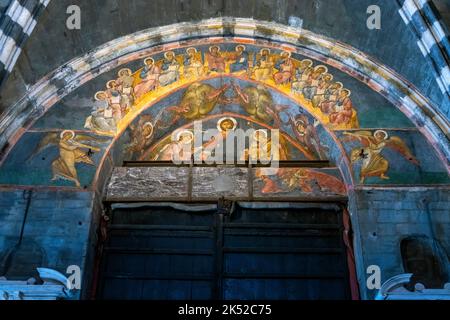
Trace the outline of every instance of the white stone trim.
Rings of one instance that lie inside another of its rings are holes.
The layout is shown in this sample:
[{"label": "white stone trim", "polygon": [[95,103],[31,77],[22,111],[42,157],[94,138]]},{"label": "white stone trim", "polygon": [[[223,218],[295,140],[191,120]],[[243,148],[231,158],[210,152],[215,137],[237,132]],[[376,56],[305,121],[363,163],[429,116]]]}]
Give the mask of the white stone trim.
[{"label": "white stone trim", "polygon": [[69,281],[66,277],[57,271],[45,268],[38,268],[39,276],[45,282],[40,285],[36,284],[36,280],[32,278],[26,281],[12,281],[4,278],[0,278],[0,300],[51,300],[70,299],[72,296],[74,291],[70,288]]},{"label": "white stone trim", "polygon": [[400,274],[389,279],[383,284],[376,296],[375,300],[450,300],[450,283],[445,284],[445,286],[441,289],[427,289],[421,284],[415,284],[415,291],[408,291],[404,286],[410,282],[413,274]]}]

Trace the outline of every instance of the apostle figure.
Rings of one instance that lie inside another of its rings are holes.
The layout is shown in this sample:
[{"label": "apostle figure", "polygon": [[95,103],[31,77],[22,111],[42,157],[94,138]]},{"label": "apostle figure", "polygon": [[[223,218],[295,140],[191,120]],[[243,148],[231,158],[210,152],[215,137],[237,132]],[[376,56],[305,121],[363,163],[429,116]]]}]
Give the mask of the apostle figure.
[{"label": "apostle figure", "polygon": [[285,84],[291,81],[294,75],[295,68],[294,65],[293,61],[291,58],[291,53],[286,51],[285,51],[281,53],[281,58],[277,63],[275,67],[278,71],[278,72],[274,74],[274,79],[276,84],[281,85],[281,84]]},{"label": "apostle figure", "polygon": [[303,94],[304,98],[308,100],[312,100],[312,99],[315,94],[323,75],[327,73],[328,69],[327,67],[320,65],[313,69],[315,70],[310,74],[310,75],[303,89]]},{"label": "apostle figure", "polygon": [[91,114],[87,119],[85,124],[85,128],[96,131],[106,132],[114,134],[116,130],[116,123],[113,117],[113,113],[112,109],[109,104],[108,99],[107,92],[101,91],[96,93],[95,98],[94,110]]},{"label": "apostle figure", "polygon": [[121,104],[122,96],[120,91],[121,89],[119,85],[117,84],[116,80],[112,80],[107,83],[107,94],[109,102],[109,104],[112,110],[112,115],[116,123],[117,123],[121,120],[124,115]]},{"label": "apostle figure", "polygon": [[306,59],[301,61],[300,67],[297,69],[296,74],[296,81],[293,82],[292,87],[292,92],[298,94],[303,94],[303,90],[306,85],[309,78],[311,74],[314,70],[312,66],[313,64],[312,60],[308,59]]},{"label": "apostle figure", "polygon": [[134,102],[134,92],[133,85],[134,79],[132,76],[132,71],[127,68],[119,71],[118,75],[119,77],[117,82],[120,88],[121,98],[121,110],[126,113],[130,110]]},{"label": "apostle figure", "polygon": [[244,45],[237,45],[235,49],[235,53],[232,58],[232,62],[230,66],[230,71],[233,73],[244,71],[247,71],[249,66],[249,55]]},{"label": "apostle figure", "polygon": [[166,86],[171,84],[179,80],[179,73],[180,65],[178,61],[176,59],[175,55],[173,51],[169,51],[165,53],[165,59],[163,60],[162,71],[161,75],[159,77],[159,82],[161,86]]},{"label": "apostle figure", "polygon": [[324,114],[329,114],[333,112],[334,112],[334,108],[338,101],[340,93],[343,87],[343,85],[340,81],[335,83],[331,84],[327,90],[323,100],[320,104],[319,107]]},{"label": "apostle figure", "polygon": [[327,90],[331,85],[331,81],[333,80],[333,76],[332,75],[327,73],[328,74],[323,75],[319,84],[311,101],[314,108],[319,108],[320,104],[325,100],[325,96],[327,92]]},{"label": "apostle figure", "polygon": [[350,98],[351,92],[346,89],[341,90],[334,112],[330,114],[329,118],[331,123],[335,125],[350,124],[353,114],[353,106],[352,102]]},{"label": "apostle figure", "polygon": [[259,61],[258,61],[254,70],[254,73],[256,80],[260,81],[264,81],[269,79],[271,77],[273,70],[274,64],[272,59],[270,55],[270,49],[265,48],[261,50],[260,55]]},{"label": "apostle figure", "polygon": [[157,88],[159,76],[161,72],[160,68],[156,65],[153,58],[148,58],[144,60],[145,66],[140,74],[140,79],[143,79],[140,83],[136,85],[134,89],[136,98],[140,98],[146,93]]},{"label": "apostle figure", "polygon": [[206,53],[206,59],[208,63],[209,70],[213,72],[217,72],[221,73],[225,72],[225,68],[226,64],[225,62],[225,58],[221,55],[219,46],[211,46],[209,49],[209,53]]},{"label": "apostle figure", "polygon": [[198,52],[196,48],[191,47],[186,50],[186,54],[184,60],[184,75],[187,77],[192,77],[197,78],[203,75],[203,68],[204,68],[203,64],[201,60],[198,56]]}]

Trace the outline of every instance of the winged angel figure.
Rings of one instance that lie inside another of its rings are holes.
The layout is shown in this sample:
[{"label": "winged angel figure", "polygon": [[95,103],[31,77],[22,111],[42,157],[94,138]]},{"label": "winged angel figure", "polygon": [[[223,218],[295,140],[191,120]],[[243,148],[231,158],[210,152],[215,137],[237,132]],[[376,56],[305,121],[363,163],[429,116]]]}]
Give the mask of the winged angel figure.
[{"label": "winged angel figure", "polygon": [[417,166],[420,166],[419,162],[401,138],[394,136],[390,137],[386,131],[382,130],[378,130],[373,133],[369,131],[347,132],[343,133],[348,137],[344,141],[359,141],[363,147],[353,149],[351,152],[351,158],[352,164],[362,160],[362,166],[360,174],[360,182],[362,185],[367,177],[378,177],[385,180],[390,179],[387,175],[389,168],[389,161],[383,157],[382,152],[385,148],[389,148],[399,153],[406,159]]},{"label": "winged angel figure", "polygon": [[77,163],[83,163],[94,166],[94,163],[91,157],[94,152],[100,152],[101,148],[83,143],[103,143],[108,141],[87,135],[75,134],[75,132],[71,130],[66,130],[61,133],[49,133],[42,139],[29,158],[30,160],[48,148],[58,146],[59,150],[59,155],[52,163],[52,172],[53,174],[52,181],[62,179],[70,181],[75,183],[76,187],[80,187],[76,166]]}]

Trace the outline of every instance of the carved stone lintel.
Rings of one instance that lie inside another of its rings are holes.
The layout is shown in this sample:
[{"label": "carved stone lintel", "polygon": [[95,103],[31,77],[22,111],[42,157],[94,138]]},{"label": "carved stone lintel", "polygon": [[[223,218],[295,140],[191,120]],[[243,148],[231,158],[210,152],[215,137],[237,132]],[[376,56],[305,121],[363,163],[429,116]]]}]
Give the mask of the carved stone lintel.
[{"label": "carved stone lintel", "polygon": [[423,284],[417,283],[414,291],[409,291],[404,287],[411,281],[412,274],[402,274],[393,277],[386,281],[382,286],[377,295],[375,299],[378,300],[450,300],[450,283],[445,284],[442,289],[426,289]]},{"label": "carved stone lintel", "polygon": [[39,276],[45,282],[38,286],[36,279],[32,278],[25,281],[16,281],[8,280],[4,278],[0,279],[0,300],[51,300],[68,299],[73,295],[73,290],[71,290],[70,283],[66,277],[60,273],[54,270],[45,268],[38,268]]}]

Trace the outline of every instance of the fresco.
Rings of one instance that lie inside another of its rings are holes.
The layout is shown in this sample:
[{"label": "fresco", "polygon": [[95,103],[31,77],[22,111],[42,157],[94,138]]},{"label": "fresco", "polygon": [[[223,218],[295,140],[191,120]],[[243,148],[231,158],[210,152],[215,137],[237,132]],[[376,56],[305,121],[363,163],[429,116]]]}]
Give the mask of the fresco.
[{"label": "fresco", "polygon": [[344,197],[347,193],[345,184],[340,177],[340,171],[336,168],[325,168],[315,169],[295,167],[291,168],[270,169],[266,168],[228,167],[183,167],[179,168],[169,167],[116,167],[110,180],[106,199],[111,200],[140,199],[153,200],[192,199],[198,201],[208,201],[222,197],[233,199],[264,201],[270,199],[293,199],[301,197],[315,199]]},{"label": "fresco", "polygon": [[388,130],[379,129],[368,131],[341,131],[337,133],[340,139],[343,143],[347,154],[351,162],[355,179],[358,184],[382,184],[386,185],[393,184],[446,184],[450,182],[450,179],[445,167],[440,160],[434,153],[423,136],[415,130]]},{"label": "fresco", "polygon": [[86,132],[77,132],[70,130],[65,130],[61,132],[29,132],[25,134],[9,156],[7,160],[2,166],[0,172],[0,184],[35,185],[41,185],[60,186],[85,188],[91,185],[93,179],[104,152],[111,139],[104,137],[99,137]]},{"label": "fresco", "polygon": [[281,168],[277,170],[275,174],[267,175],[271,169],[262,168],[254,169],[255,182],[254,180],[254,196],[263,198],[267,196],[274,197],[289,197],[314,196],[345,196],[347,193],[346,187],[341,178],[341,174],[337,168],[316,169],[302,168]]},{"label": "fresco", "polygon": [[[128,68],[120,69],[116,78],[107,82],[105,88],[94,95],[96,101],[91,114],[86,120],[85,127],[98,133],[113,136],[127,125],[128,115],[142,109],[155,97],[163,95],[172,88],[191,83],[178,107],[171,110],[190,120],[202,117],[212,111],[218,103],[240,103],[251,116],[259,120],[266,121],[272,117],[277,117],[281,107],[274,101],[263,83],[290,96],[298,103],[332,130],[359,128],[358,114],[351,99],[351,92],[342,82],[336,81],[325,65],[314,65],[311,59],[296,60],[292,57],[292,53],[287,51],[273,53],[268,47],[257,51],[249,50],[243,45],[236,45],[233,51],[223,50],[218,44],[210,47],[205,51],[192,47],[186,49],[184,54],[177,54],[173,51],[165,52],[162,59],[149,57],[144,60],[144,67],[134,72]],[[223,95],[231,86],[211,87],[201,82],[201,80],[225,75],[256,81],[258,85],[242,88],[232,84],[231,88],[236,94],[232,100],[224,100]]]},{"label": "fresco", "polygon": [[[431,146],[404,114],[366,85],[329,65],[298,54],[287,47],[274,47],[215,39],[208,44],[191,46],[188,40],[180,46],[170,46],[155,54],[127,64],[95,78],[55,105],[42,117],[18,141],[0,167],[0,184],[43,185],[83,188],[95,183],[98,170],[108,153],[117,167],[125,160],[156,161],[171,159],[174,153],[189,144],[185,159],[198,154],[204,161],[217,155],[207,152],[214,144],[223,147],[213,139],[206,140],[200,147],[195,147],[193,141],[194,122],[200,121],[204,130],[218,128],[225,139],[230,132],[252,129],[260,133],[266,130],[280,129],[279,160],[331,160],[331,165],[344,154],[349,167],[340,167],[341,175],[357,184],[373,185],[444,184],[450,182],[447,168],[437,156]],[[281,174],[269,178],[259,171],[257,192],[277,194],[306,194],[320,191],[340,195],[344,189],[335,171],[310,169],[294,170],[283,169]],[[242,153],[236,160],[246,160],[253,155],[262,153],[261,145],[270,150],[272,146],[271,138],[262,136],[256,147],[248,143]],[[172,139],[173,132],[177,132],[177,139]]]},{"label": "fresco", "polygon": [[[253,129],[255,135],[246,140],[246,149],[235,153],[235,160],[245,161],[252,155],[264,149],[271,153],[271,138],[260,134],[267,135],[273,129],[278,128],[254,120],[249,116],[231,112],[226,112],[211,115],[202,120],[201,124],[203,130],[216,129],[222,134],[222,141],[216,141],[214,137],[205,137],[200,148],[195,149],[193,140],[194,136],[194,122],[188,122],[173,129],[156,131],[152,121],[152,115],[146,114],[140,116],[136,122],[132,124],[127,132],[130,137],[123,150],[125,159],[131,160],[150,161],[154,160],[165,161],[171,161],[171,151],[184,144],[190,144],[193,154],[202,153],[202,157],[208,158],[204,151],[206,148],[222,150],[225,156],[228,135],[239,128],[245,132],[249,129]],[[325,134],[320,127],[315,127],[312,120],[306,114],[301,114],[289,119],[289,124],[281,130],[279,138],[279,160],[315,160],[326,159],[327,147],[321,143],[318,132]],[[173,140],[172,130],[177,130],[176,139]],[[253,137],[254,144],[258,144],[258,149],[250,143]],[[190,153],[186,159],[190,159]]]}]

